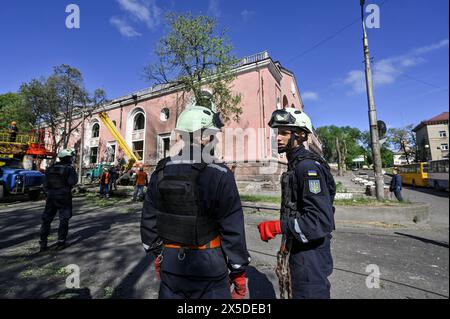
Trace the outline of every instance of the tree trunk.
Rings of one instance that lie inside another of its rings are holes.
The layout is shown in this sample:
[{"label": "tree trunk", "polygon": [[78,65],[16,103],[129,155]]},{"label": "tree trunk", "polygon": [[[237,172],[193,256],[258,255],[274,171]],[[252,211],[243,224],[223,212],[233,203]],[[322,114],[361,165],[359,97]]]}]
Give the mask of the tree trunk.
[{"label": "tree trunk", "polygon": [[342,160],[340,146],[339,139],[340,138],[336,137],[336,148],[338,159],[338,176],[342,176],[343,175],[342,166]]},{"label": "tree trunk", "polygon": [[346,164],[347,148],[345,139],[343,139],[343,147],[342,162],[342,166],[343,172],[346,172]]}]

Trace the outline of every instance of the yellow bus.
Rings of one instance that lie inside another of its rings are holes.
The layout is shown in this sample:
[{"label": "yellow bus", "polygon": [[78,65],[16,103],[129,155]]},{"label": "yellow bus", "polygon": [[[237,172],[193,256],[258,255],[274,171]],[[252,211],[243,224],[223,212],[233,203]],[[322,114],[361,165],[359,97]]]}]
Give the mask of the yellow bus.
[{"label": "yellow bus", "polygon": [[420,163],[412,164],[405,165],[398,167],[398,171],[402,179],[402,184],[406,185],[410,185],[414,187],[419,186],[424,187],[428,187],[428,163],[424,162]]}]

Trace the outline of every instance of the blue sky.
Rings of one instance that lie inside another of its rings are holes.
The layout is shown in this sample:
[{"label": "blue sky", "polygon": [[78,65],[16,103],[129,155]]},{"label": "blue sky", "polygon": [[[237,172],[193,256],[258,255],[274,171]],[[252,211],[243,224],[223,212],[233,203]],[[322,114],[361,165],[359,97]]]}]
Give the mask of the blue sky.
[{"label": "blue sky", "polygon": [[[77,67],[84,75],[86,87],[91,91],[99,87],[106,91],[108,98],[118,97],[149,86],[141,77],[142,68],[154,59],[153,51],[158,39],[165,33],[164,14],[169,11],[201,13],[216,16],[221,28],[226,27],[229,31],[228,35],[234,45],[236,55],[240,57],[267,50],[273,58],[295,73],[305,104],[305,111],[311,116],[316,127],[333,124],[339,126],[348,125],[364,129],[368,128],[367,101],[365,94],[361,26],[359,22],[352,24],[359,16],[359,0],[282,0],[278,1],[198,0],[45,0],[39,1],[17,0],[1,0],[0,5],[0,93],[17,91],[21,84],[39,76],[49,76],[54,66],[64,63]],[[374,63],[375,95],[378,117],[386,122],[389,127],[399,127],[418,122],[448,110],[449,88],[449,4],[448,0],[366,0],[367,4],[380,4],[380,29],[369,29],[369,42]],[[66,29],[66,5],[76,3],[81,10],[80,29]],[[309,50],[325,39],[329,39],[316,48]],[[342,32],[335,34],[349,24]]]}]

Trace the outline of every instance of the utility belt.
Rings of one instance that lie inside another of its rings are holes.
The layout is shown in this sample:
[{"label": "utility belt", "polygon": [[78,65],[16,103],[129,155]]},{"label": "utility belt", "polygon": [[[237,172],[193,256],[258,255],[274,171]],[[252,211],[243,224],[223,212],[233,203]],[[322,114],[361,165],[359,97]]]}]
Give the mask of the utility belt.
[{"label": "utility belt", "polygon": [[165,243],[164,246],[166,248],[187,249],[194,250],[201,250],[219,248],[221,247],[221,241],[220,236],[218,236],[206,244],[201,246],[188,245],[184,245],[176,243]]}]

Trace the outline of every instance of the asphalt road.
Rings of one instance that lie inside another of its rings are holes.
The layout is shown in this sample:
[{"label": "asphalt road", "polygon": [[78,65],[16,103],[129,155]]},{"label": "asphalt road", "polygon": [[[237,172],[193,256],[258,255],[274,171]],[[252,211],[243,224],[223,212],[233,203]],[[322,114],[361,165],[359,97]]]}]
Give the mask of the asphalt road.
[{"label": "asphalt road", "polygon": [[[419,202],[428,203],[430,206],[430,226],[437,228],[449,228],[449,191],[438,191],[430,188],[420,187],[413,188],[408,186],[403,186],[402,194],[405,200],[408,200],[412,202]],[[392,177],[386,176],[385,179],[386,184],[389,185]]]},{"label": "asphalt road", "polygon": [[[449,230],[449,191],[438,191],[431,188],[421,187],[413,188],[409,186],[403,186],[402,194],[405,200],[413,202],[429,203],[430,207],[430,226],[439,230]],[[386,185],[390,185],[391,177],[385,174],[385,181]],[[373,177],[374,175],[373,171],[360,171],[368,173],[368,176]],[[353,172],[357,177],[359,172]]]},{"label": "asphalt road", "polygon": [[[157,298],[158,284],[151,266],[152,260],[144,254],[140,242],[139,228],[141,204],[132,204],[127,201],[120,202],[108,207],[98,207],[84,198],[78,198],[73,201],[75,209],[69,236],[70,246],[62,251],[51,250],[44,254],[36,254],[40,219],[44,202],[33,202],[0,204],[0,298]],[[331,277],[332,298],[449,298],[449,259],[448,230],[422,229],[386,229],[350,228],[339,224],[333,238],[332,247],[334,262],[334,271]],[[248,248],[253,259],[247,274],[248,278],[249,298],[274,298],[278,296],[278,281],[274,273],[279,239],[268,243],[261,242],[256,226],[260,221],[275,217],[267,215],[246,214],[246,232]],[[80,268],[80,289],[66,289],[67,274],[63,268],[72,263]],[[380,279],[378,288],[368,288],[366,282],[369,274],[373,274],[373,269],[368,269],[369,264],[379,267]],[[56,234],[57,221],[52,225]]]}]

